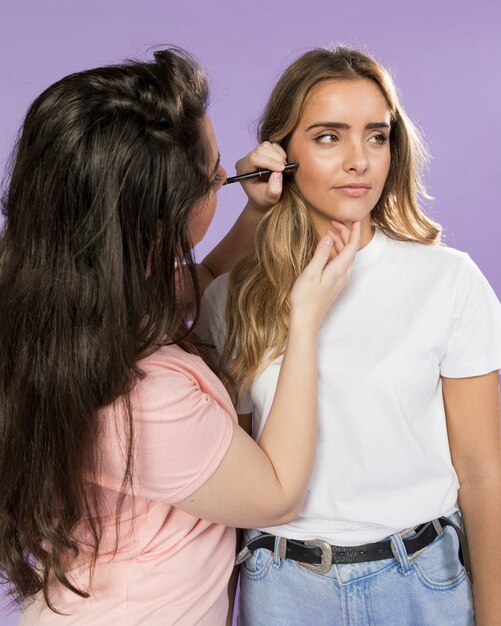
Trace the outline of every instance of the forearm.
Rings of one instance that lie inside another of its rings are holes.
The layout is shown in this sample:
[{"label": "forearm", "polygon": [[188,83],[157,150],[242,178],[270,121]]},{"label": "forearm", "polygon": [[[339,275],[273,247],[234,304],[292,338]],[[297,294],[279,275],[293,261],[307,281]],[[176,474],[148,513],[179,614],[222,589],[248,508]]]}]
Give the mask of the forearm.
[{"label": "forearm", "polygon": [[235,263],[242,258],[249,249],[253,242],[254,235],[257,225],[263,216],[263,212],[258,209],[249,201],[232,227],[226,235],[202,261],[202,265],[209,269],[213,276],[216,277],[230,270]]},{"label": "forearm", "polygon": [[[194,493],[175,505],[179,508],[201,518],[236,527],[264,527],[289,522],[297,516],[303,501],[313,465],[317,434],[317,369],[318,329],[326,313],[347,282],[360,239],[360,223],[354,221],[348,245],[335,242],[333,233],[329,231],[319,242],[311,261],[297,279],[290,293],[291,310],[287,342],[273,403],[258,446],[238,425],[234,425],[231,443],[216,472]],[[332,248],[336,244],[340,249],[335,257],[331,259]]]},{"label": "forearm", "polygon": [[461,485],[459,493],[459,502],[463,518],[468,542],[472,568],[474,604],[477,626],[496,626],[501,624],[501,545],[499,539],[501,528],[501,470],[494,477],[480,481],[472,481]]},{"label": "forearm", "polygon": [[294,511],[299,511],[306,490],[314,459],[317,434],[317,330],[308,329],[307,324],[291,323],[287,347],[283,359],[274,399],[266,425],[258,442],[272,463],[283,498],[290,503]]}]

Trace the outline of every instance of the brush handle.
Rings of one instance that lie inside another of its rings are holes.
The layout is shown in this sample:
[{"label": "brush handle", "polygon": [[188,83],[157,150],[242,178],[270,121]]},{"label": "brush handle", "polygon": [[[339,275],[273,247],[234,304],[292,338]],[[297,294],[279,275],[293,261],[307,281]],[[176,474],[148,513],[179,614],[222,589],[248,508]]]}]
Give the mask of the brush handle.
[{"label": "brush handle", "polygon": [[[232,177],[227,178],[224,185],[230,184],[244,180],[255,178],[260,178],[271,175],[272,171],[267,169],[265,170],[260,170],[239,175]],[[298,168],[298,163],[289,163],[285,165],[282,173],[286,172],[291,171]]]}]

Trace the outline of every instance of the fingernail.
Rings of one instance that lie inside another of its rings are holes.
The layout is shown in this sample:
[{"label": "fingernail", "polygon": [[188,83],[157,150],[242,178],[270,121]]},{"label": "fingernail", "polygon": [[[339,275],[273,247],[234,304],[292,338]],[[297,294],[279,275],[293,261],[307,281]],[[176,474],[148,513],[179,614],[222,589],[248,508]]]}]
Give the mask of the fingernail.
[{"label": "fingernail", "polygon": [[333,244],[333,242],[331,238],[329,237],[323,237],[321,241],[325,244],[329,246],[332,246]]}]

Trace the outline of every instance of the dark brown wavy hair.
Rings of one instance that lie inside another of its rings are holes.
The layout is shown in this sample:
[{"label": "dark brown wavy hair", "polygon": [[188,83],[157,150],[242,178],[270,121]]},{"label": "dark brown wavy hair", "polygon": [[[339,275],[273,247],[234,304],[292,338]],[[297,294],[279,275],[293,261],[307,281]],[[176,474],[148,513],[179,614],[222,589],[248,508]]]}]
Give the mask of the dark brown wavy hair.
[{"label": "dark brown wavy hair", "polygon": [[93,540],[91,568],[97,558],[103,527],[100,517],[100,491],[95,480],[98,470],[99,408],[123,401],[126,438],[122,492],[116,511],[118,521],[126,492],[132,488],[134,429],[129,394],[140,373],[137,362],[165,343],[176,343],[189,352],[201,354],[202,348],[190,333],[174,277],[180,261],[186,269],[183,275],[197,295],[195,318],[198,312],[199,299],[187,223],[194,206],[210,192],[210,150],[202,124],[208,97],[207,79],[196,63],[183,51],[171,49],[155,53],[153,62],[132,62],[89,70],[67,76],[44,91],[29,108],[12,160],[10,180],[1,201],[5,223],[0,241],[0,574],[10,587],[14,602],[25,602],[42,590],[47,604],[57,613],[49,598],[49,576],[77,594],[87,598],[88,590],[76,587],[67,576],[71,560],[81,553],[75,530],[83,520],[89,526]]}]

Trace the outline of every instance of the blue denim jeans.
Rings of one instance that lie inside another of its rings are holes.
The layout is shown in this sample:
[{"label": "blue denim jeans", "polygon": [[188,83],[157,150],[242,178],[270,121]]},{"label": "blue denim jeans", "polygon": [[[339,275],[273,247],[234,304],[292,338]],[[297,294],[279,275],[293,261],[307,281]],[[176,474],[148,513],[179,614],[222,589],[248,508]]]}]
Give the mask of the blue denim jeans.
[{"label": "blue denim jeans", "polygon": [[[239,619],[238,626],[470,626],[475,624],[471,587],[458,558],[458,540],[454,529],[447,527],[443,535],[437,538],[427,547],[415,555],[407,555],[401,534],[392,535],[393,552],[398,558],[370,562],[335,565],[325,574],[309,571],[293,560],[277,558],[278,542],[274,553],[261,548],[241,565]],[[259,533],[254,530],[244,531],[244,543]],[[461,526],[461,517],[457,512],[450,518]]]}]

